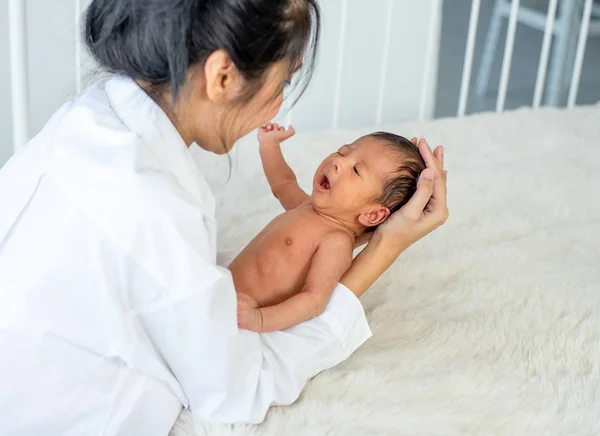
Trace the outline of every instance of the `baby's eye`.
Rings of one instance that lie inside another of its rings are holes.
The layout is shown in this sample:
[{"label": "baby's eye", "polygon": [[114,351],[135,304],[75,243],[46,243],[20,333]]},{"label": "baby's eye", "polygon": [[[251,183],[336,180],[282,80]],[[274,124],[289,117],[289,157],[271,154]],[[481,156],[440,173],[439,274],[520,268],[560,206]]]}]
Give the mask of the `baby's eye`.
[{"label": "baby's eye", "polygon": [[288,87],[291,86],[291,79],[289,79],[284,82],[284,87]]},{"label": "baby's eye", "polygon": [[358,175],[360,175],[355,165],[353,168],[355,173]]}]

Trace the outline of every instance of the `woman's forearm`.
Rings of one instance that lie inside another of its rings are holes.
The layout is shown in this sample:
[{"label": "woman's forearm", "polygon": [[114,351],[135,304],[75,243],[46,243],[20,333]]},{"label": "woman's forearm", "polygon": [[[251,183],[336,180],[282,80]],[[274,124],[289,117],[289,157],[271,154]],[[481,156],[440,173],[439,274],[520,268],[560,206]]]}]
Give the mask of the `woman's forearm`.
[{"label": "woman's forearm", "polygon": [[394,262],[397,258],[409,245],[398,241],[391,242],[387,242],[380,237],[374,236],[365,248],[354,260],[351,266],[346,272],[340,281],[344,285],[352,291],[357,297],[361,297],[364,293]]}]

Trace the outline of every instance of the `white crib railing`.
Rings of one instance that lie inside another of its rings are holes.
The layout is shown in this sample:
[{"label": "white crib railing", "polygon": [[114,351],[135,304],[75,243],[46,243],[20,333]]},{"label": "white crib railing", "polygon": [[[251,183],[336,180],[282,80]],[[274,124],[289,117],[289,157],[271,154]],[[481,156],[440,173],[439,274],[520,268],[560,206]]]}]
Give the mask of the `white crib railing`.
[{"label": "white crib railing", "polygon": [[[9,35],[10,43],[11,99],[13,119],[13,145],[15,150],[28,141],[28,113],[27,52],[26,0],[8,0]],[[457,112],[458,117],[464,116],[466,112],[470,86],[481,0],[472,0]],[[583,2],[579,34],[567,102],[569,108],[574,107],[579,87],[582,67],[591,15],[593,0],[562,0]],[[496,104],[496,112],[504,111],[510,73],[520,1],[512,0]],[[532,106],[536,108],[540,106],[545,83],[558,0],[550,0],[548,8]],[[390,55],[391,21],[395,0],[386,0],[386,13],[387,19],[383,41],[383,59],[379,81],[375,120],[379,125],[382,121],[384,98],[386,93],[387,73],[387,60]],[[425,58],[424,77],[429,78],[434,73],[433,68],[439,17],[430,18],[429,36]],[[344,41],[347,30],[345,13],[348,0],[342,0],[340,19],[340,44],[337,62],[338,78],[341,76],[344,60]],[[76,90],[80,92],[82,84],[82,49],[81,38],[78,31],[75,36],[75,66]],[[431,82],[425,78],[420,91],[419,118],[426,119]],[[339,118],[342,88],[338,79],[333,100],[332,127],[337,127]],[[76,29],[80,28],[78,21],[81,15],[81,0],[74,0]],[[442,0],[431,0],[434,14],[440,13]]]},{"label": "white crib railing", "polygon": [[[505,104],[513,50],[515,42],[515,34],[520,2],[519,0],[512,0],[502,66],[499,90],[497,95],[496,112],[502,112]],[[468,98],[475,42],[480,5],[481,0],[472,0],[471,12],[467,43],[457,116],[464,116]],[[576,52],[567,105],[570,108],[574,106],[578,91],[585,50],[589,29],[593,0],[583,0],[584,4]],[[551,40],[557,7],[558,0],[549,0],[549,3],[537,76],[532,106],[536,109],[540,106],[545,83]],[[576,0],[566,0],[572,2]]]},{"label": "white crib railing", "polygon": [[15,151],[28,140],[28,105],[27,66],[27,54],[26,45],[27,41],[26,26],[26,13],[25,2],[21,0],[9,0],[8,9],[10,53],[11,86],[12,92],[11,99],[11,103],[13,122],[13,146]]}]

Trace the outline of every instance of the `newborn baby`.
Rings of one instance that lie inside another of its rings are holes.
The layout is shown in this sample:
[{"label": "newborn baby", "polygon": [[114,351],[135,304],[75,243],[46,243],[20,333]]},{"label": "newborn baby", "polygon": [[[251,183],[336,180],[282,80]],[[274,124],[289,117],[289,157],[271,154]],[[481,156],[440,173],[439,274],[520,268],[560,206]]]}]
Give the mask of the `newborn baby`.
[{"label": "newborn baby", "polygon": [[304,192],[297,183],[295,174],[285,161],[279,145],[295,133],[291,125],[287,130],[276,124],[266,124],[259,129],[258,137],[261,157],[265,173],[273,193],[287,211],[270,222],[229,265],[238,294],[238,324],[240,328],[261,332],[285,329],[320,315],[324,310],[336,285],[352,262],[353,249],[358,238],[373,230],[391,214],[405,204],[416,190],[417,180],[425,165],[416,146],[403,137],[391,133],[377,132],[360,138],[350,144],[344,145],[324,160],[315,172],[311,196]]}]

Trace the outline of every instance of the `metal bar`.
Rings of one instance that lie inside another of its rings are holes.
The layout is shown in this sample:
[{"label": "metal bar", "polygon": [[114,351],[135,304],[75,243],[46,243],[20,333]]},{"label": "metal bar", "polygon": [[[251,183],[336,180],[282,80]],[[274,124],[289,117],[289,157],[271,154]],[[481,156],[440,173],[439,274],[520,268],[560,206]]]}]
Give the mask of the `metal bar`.
[{"label": "metal bar", "polygon": [[440,0],[432,0],[432,12],[430,15],[430,22],[428,35],[427,46],[423,76],[423,81],[421,91],[421,97],[419,107],[419,120],[421,121],[426,118],[427,105],[426,105],[430,88],[429,83],[434,56],[433,52],[436,33],[439,25],[439,16],[441,7]]},{"label": "metal bar", "polygon": [[512,0],[511,8],[504,53],[500,83],[496,108],[496,112],[503,112],[505,103],[509,77],[512,58],[512,54],[514,46],[517,20],[517,15],[519,8],[519,0]]},{"label": "metal bar", "polygon": [[393,0],[387,0],[387,12],[383,49],[382,57],[381,74],[379,86],[378,101],[376,116],[376,124],[381,126],[383,119],[383,111],[388,65],[389,54],[391,35],[393,8]]},{"label": "metal bar", "polygon": [[9,0],[8,5],[8,18],[9,26],[11,86],[12,91],[11,96],[11,100],[13,124],[13,146],[15,152],[22,146],[27,143],[29,137],[28,128],[28,100],[27,77],[27,53],[26,8],[26,4],[24,0]]},{"label": "metal bar", "polygon": [[81,5],[80,0],[74,0],[74,13],[75,35],[74,33],[75,49],[74,57],[75,63],[75,80],[76,92],[80,94],[82,87],[82,72],[81,74],[82,61],[81,50],[82,52],[81,27]]},{"label": "metal bar", "polygon": [[534,95],[534,99],[532,104],[534,108],[539,108],[541,103],[545,82],[548,63],[554,23],[558,0],[550,0],[544,33],[541,53],[537,75]]},{"label": "metal bar", "polygon": [[467,41],[463,66],[463,68],[457,116],[462,117],[465,115],[468,98],[471,75],[476,36],[479,14],[481,0],[472,0]]},{"label": "metal bar", "polygon": [[487,91],[498,46],[501,29],[504,18],[507,16],[510,9],[505,2],[506,0],[495,0],[490,22],[487,28],[483,51],[478,70],[475,87],[475,92],[479,97],[483,97]]},{"label": "metal bar", "polygon": [[581,21],[581,26],[579,36],[573,73],[570,86],[567,104],[567,108],[572,108],[575,104],[578,91],[583,62],[588,34],[589,25],[592,7],[592,0],[586,0]]},{"label": "metal bar", "polygon": [[347,0],[342,0],[340,19],[340,28],[338,52],[337,69],[336,75],[337,79],[334,94],[334,99],[332,123],[332,128],[337,128],[339,124],[339,117],[342,86],[342,78],[344,57],[345,43],[347,12]]},{"label": "metal bar", "polygon": [[547,22],[547,19],[544,19],[542,15],[539,11],[530,9],[526,7],[520,7],[518,14],[518,22],[529,26],[539,30],[543,30]]}]

